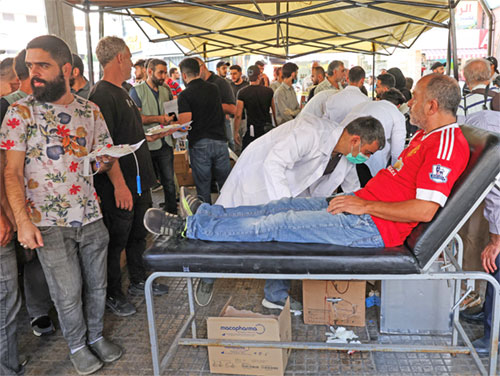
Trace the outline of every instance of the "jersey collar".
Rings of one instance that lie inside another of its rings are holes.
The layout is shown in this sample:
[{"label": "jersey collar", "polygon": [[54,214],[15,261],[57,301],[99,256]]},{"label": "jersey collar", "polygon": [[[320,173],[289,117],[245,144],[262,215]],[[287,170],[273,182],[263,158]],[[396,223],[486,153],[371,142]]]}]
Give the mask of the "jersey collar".
[{"label": "jersey collar", "polygon": [[422,141],[430,135],[437,132],[445,130],[451,128],[457,128],[459,127],[457,123],[456,122],[451,124],[450,124],[436,129],[426,134],[422,137]]}]

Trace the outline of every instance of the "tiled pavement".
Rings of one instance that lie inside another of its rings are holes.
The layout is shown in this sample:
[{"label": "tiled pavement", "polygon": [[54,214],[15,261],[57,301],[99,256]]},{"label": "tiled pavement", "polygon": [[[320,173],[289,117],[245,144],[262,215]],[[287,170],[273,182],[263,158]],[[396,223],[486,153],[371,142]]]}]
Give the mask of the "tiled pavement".
[{"label": "tiled pavement", "polygon": [[[474,375],[480,374],[469,355],[452,356],[448,354],[359,352],[349,356],[346,352],[294,350],[291,354],[286,371],[286,376],[367,375]],[[152,374],[152,369],[145,301],[143,297],[132,297],[131,300],[137,309],[137,314],[127,318],[119,318],[107,311],[105,317],[105,335],[123,347],[125,352],[120,360],[101,369],[96,375],[124,375],[136,376]],[[24,305],[19,318],[19,344],[21,355],[29,357],[29,361],[26,367],[26,375],[76,375],[69,359],[67,346],[58,327],[55,335],[43,338],[34,337],[30,330],[29,321]],[[264,280],[238,280],[220,279],[215,283],[215,297],[210,306],[198,309],[197,318],[198,334],[199,338],[206,338],[206,317],[218,315],[227,300],[232,296],[232,305],[240,309],[248,309],[265,313],[272,313],[260,305],[263,295]],[[188,314],[186,282],[181,279],[159,280],[170,287],[169,295],[155,298],[158,337],[163,354]],[[163,374],[175,376],[210,375],[206,348],[181,346]],[[378,312],[376,307],[367,309],[367,326],[363,328],[352,328],[360,338],[361,342],[403,343],[407,344],[417,342],[438,345],[448,341],[448,337],[428,336],[411,336],[379,335],[378,330]],[[303,341],[325,341],[325,326],[304,325],[301,316],[292,316],[293,339]],[[465,324],[465,329],[474,339],[482,335],[482,326]],[[295,280],[292,285],[292,295],[301,300],[301,283]]]}]

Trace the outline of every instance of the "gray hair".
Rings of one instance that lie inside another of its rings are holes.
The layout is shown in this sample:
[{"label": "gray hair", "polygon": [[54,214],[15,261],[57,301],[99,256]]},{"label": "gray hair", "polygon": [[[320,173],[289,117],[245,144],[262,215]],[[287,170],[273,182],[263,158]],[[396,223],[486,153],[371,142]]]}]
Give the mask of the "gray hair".
[{"label": "gray hair", "polygon": [[328,76],[332,76],[333,75],[335,70],[339,69],[340,67],[344,65],[344,64],[342,61],[338,60],[333,60],[328,66],[327,70],[327,74]]},{"label": "gray hair", "polygon": [[469,60],[466,64],[464,68],[464,75],[466,80],[469,85],[475,85],[481,82],[488,81],[490,80],[491,72],[491,64],[488,60],[480,58],[481,59],[475,59]]},{"label": "gray hair", "polygon": [[379,150],[382,150],[384,148],[386,141],[384,129],[380,121],[375,118],[371,116],[363,116],[355,119],[348,124],[345,128],[350,135],[356,135],[360,136],[362,144],[370,144],[377,140],[379,146]]},{"label": "gray hair", "polygon": [[96,54],[99,61],[104,68],[108,63],[114,59],[117,54],[122,53],[126,50],[127,46],[125,42],[121,38],[114,36],[108,36],[101,38],[98,43],[96,49]]},{"label": "gray hair", "polygon": [[444,75],[434,73],[429,75],[430,78],[425,89],[425,96],[427,100],[436,99],[440,109],[450,113],[455,116],[461,100],[461,95],[460,88],[457,82],[454,78]]}]

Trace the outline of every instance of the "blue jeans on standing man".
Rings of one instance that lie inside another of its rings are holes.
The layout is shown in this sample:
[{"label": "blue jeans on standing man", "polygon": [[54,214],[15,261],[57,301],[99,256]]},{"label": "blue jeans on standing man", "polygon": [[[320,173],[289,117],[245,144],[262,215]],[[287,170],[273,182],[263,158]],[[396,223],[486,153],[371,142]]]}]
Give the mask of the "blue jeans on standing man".
[{"label": "blue jeans on standing man", "polygon": [[[352,247],[385,247],[382,238],[370,215],[362,215],[342,214],[332,215],[326,211],[328,204],[325,198],[283,198],[264,205],[250,206],[242,206],[234,208],[225,208],[219,205],[201,205],[194,216],[187,217],[187,238],[215,241],[255,242],[277,241],[286,242],[334,244]],[[289,285],[286,281],[268,281],[265,289],[266,299],[274,302],[287,298]]]},{"label": "blue jeans on standing man", "polygon": [[193,176],[197,191],[198,196],[206,203],[211,203],[211,190],[212,170],[215,174],[215,179],[220,189],[228,177],[231,168],[229,158],[228,146],[226,141],[204,138],[199,140],[193,145],[189,145],[189,153]]},{"label": "blue jeans on standing man", "polygon": [[19,365],[17,341],[17,315],[21,306],[21,300],[18,285],[18,272],[14,241],[12,241],[4,247],[0,246],[0,375],[20,375],[25,373],[23,367]]}]

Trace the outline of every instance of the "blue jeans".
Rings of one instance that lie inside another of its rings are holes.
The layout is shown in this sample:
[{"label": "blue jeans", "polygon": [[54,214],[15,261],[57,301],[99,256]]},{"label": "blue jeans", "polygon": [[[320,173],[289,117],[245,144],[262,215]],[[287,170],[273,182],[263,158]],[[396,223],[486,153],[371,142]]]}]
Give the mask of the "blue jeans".
[{"label": "blue jeans", "polygon": [[5,247],[0,246],[0,375],[17,375],[25,373],[23,368],[19,365],[17,343],[17,315],[21,306],[21,302],[18,285],[18,278],[16,254],[13,240]]},{"label": "blue jeans", "polygon": [[[484,334],[485,338],[489,339],[491,334],[491,325],[493,306],[493,302],[494,290],[490,283],[487,283],[486,294],[483,309],[485,314],[484,321]],[[497,268],[495,272],[492,275],[496,280],[500,282],[500,254],[495,261]]]},{"label": "blue jeans", "polygon": [[164,204],[165,202],[164,210],[175,215],[177,212],[177,207],[176,192],[174,178],[174,167],[173,162],[174,156],[172,147],[165,143],[164,142],[160,150],[152,150],[151,153],[152,161],[159,174],[160,181],[163,187],[164,195]]},{"label": "blue jeans", "polygon": [[212,175],[212,170],[214,171],[217,184],[221,188],[229,175],[231,167],[230,166],[227,142],[218,140],[204,138],[189,146],[189,152],[193,176],[197,191],[198,196],[206,203],[211,203],[210,190]]},{"label": "blue jeans", "polygon": [[219,205],[212,205],[202,204],[195,215],[187,218],[187,238],[215,241],[250,242],[280,241],[285,242],[314,243],[334,244],[351,247],[383,247],[384,243],[377,228],[369,215],[360,215],[342,214],[332,215],[326,211],[328,205],[325,198],[283,198],[264,205],[250,206],[242,206],[234,208],[225,208]]},{"label": "blue jeans", "polygon": [[44,246],[36,250],[45,275],[51,296],[57,311],[63,335],[71,349],[75,349],[95,340],[102,336],[103,322],[106,294],[106,271],[107,249],[109,238],[108,232],[101,219],[81,227],[64,227],[52,226],[39,228],[43,238]]},{"label": "blue jeans", "polygon": [[225,129],[226,137],[228,142],[228,146],[234,151],[235,150],[235,146],[233,132],[231,119],[225,118]]}]

